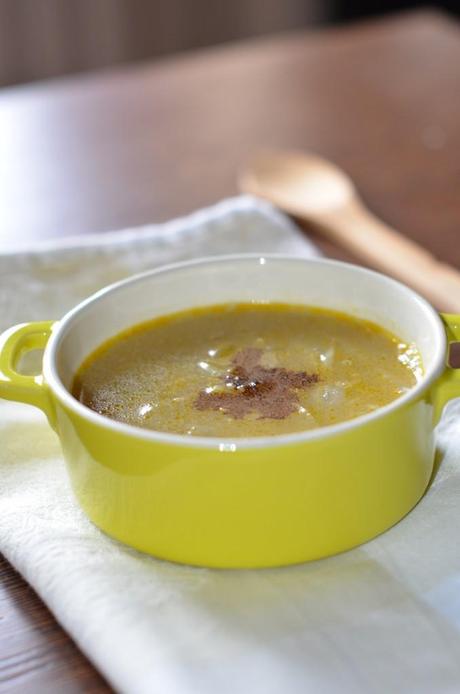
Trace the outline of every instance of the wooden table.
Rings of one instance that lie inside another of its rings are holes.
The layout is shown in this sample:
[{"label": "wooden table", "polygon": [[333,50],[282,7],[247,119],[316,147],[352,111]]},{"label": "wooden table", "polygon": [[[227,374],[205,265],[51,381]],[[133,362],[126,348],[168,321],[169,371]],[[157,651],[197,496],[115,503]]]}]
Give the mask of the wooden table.
[{"label": "wooden table", "polygon": [[[460,268],[460,33],[455,22],[437,13],[423,12],[316,34],[299,34],[210,50],[186,57],[89,76],[0,91],[0,248],[14,242],[94,232],[167,219],[235,193],[235,173],[252,151],[262,146],[308,147],[336,161],[352,175],[369,206],[388,222]],[[1,566],[0,678],[8,682],[8,691],[51,692],[101,692],[110,690],[53,619],[42,603],[5,561]],[[330,255],[344,255],[328,246]]]}]

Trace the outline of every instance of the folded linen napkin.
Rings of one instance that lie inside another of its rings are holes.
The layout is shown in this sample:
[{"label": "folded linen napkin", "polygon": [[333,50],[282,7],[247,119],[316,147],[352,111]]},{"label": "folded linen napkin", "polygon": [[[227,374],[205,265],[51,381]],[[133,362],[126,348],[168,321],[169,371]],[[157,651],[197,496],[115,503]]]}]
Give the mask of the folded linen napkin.
[{"label": "folded linen napkin", "polygon": [[[53,613],[116,690],[130,694],[318,694],[387,694],[391,692],[458,692],[460,679],[460,430],[458,404],[452,403],[439,428],[440,469],[428,493],[408,517],[376,540],[340,556],[285,569],[233,571],[200,569],[170,564],[136,552],[104,536],[86,518],[72,498],[57,438],[39,411],[26,406],[0,401],[0,550],[42,597]],[[265,204],[239,197],[169,224],[38,246],[32,250],[0,254],[0,330],[20,321],[56,318],[93,291],[123,276],[174,260],[238,251],[285,252],[308,256],[316,252],[288,221]]]}]

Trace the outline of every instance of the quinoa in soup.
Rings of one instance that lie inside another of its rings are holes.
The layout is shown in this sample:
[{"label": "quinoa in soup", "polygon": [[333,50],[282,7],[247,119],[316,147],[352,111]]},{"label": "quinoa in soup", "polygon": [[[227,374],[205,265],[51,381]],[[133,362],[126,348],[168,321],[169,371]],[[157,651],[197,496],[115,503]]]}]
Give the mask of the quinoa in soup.
[{"label": "quinoa in soup", "polygon": [[327,426],[368,413],[398,398],[415,384],[423,373],[421,357],[415,345],[407,343],[375,324],[352,316],[320,308],[281,304],[248,304],[223,305],[182,311],[138,325],[108,340],[86,359],[77,373],[72,390],[74,396],[92,410],[115,420],[147,429],[185,435],[229,438],[279,435]]}]

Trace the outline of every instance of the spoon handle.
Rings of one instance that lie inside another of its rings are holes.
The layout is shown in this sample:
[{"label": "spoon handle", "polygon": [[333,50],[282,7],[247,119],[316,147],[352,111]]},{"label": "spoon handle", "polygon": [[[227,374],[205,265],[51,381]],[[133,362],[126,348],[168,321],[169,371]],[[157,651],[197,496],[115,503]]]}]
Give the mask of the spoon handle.
[{"label": "spoon handle", "polygon": [[409,285],[433,303],[438,309],[449,312],[460,312],[460,272],[451,266],[441,262],[428,251],[413,241],[401,235],[379,220],[356,199],[339,209],[312,216],[305,217],[305,221],[312,223],[320,227],[322,234],[353,253],[359,259]]}]

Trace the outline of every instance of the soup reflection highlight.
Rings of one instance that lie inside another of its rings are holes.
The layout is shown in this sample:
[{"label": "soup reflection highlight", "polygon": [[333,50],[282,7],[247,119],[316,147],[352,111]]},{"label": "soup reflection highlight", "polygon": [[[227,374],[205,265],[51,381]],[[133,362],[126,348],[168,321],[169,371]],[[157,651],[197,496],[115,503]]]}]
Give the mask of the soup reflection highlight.
[{"label": "soup reflection highlight", "polygon": [[138,325],[107,341],[85,360],[76,376],[72,390],[74,396],[91,409],[112,419],[147,429],[193,436],[223,437],[227,438],[280,435],[330,425],[368,413],[392,401],[412,387],[423,374],[421,357],[415,345],[406,343],[377,325],[348,315],[320,308],[282,304],[252,304],[229,304],[184,311]]}]

